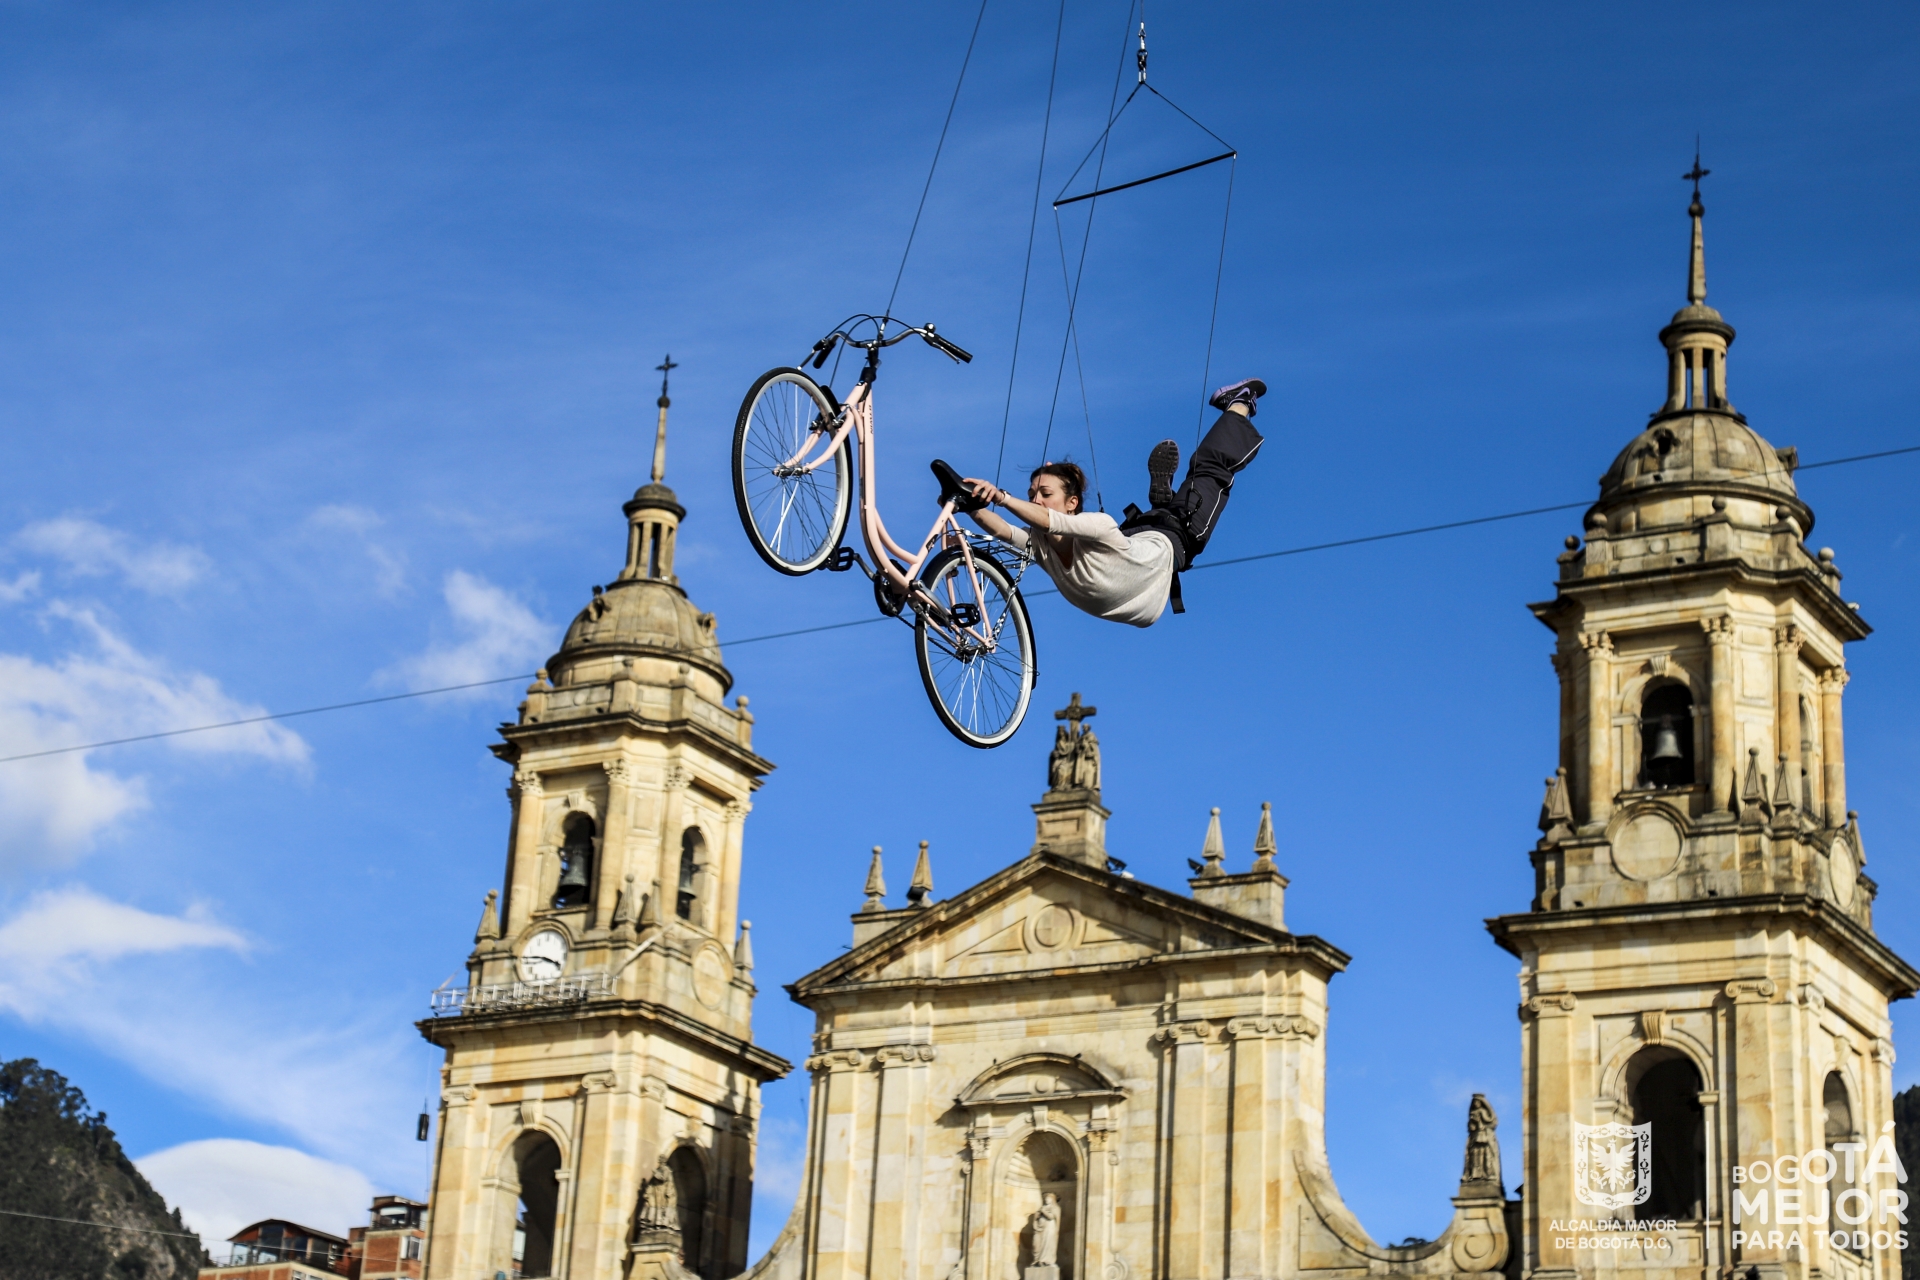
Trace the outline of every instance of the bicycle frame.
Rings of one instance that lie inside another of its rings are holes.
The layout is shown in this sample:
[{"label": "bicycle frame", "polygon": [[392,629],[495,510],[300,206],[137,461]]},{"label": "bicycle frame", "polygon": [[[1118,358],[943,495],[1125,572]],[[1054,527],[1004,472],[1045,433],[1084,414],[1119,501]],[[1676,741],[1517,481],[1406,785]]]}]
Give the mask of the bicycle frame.
[{"label": "bicycle frame", "polygon": [[[997,644],[999,625],[983,616],[966,626],[953,621],[951,592],[945,606],[935,600],[915,578],[939,545],[956,545],[960,550],[976,600],[985,599],[970,542],[956,519],[953,500],[944,503],[916,553],[892,538],[877,508],[875,452],[870,380],[862,380],[849,395],[830,437],[815,455],[815,447],[826,431],[817,425],[805,444],[779,468],[802,473],[813,471],[833,458],[850,433],[856,436],[859,449],[859,516],[864,543],[875,562],[875,577],[884,574],[891,591],[919,609],[933,608],[929,620],[982,650],[992,652]],[[896,565],[895,557],[906,562],[904,570]],[[812,461],[801,461],[813,453]]]}]

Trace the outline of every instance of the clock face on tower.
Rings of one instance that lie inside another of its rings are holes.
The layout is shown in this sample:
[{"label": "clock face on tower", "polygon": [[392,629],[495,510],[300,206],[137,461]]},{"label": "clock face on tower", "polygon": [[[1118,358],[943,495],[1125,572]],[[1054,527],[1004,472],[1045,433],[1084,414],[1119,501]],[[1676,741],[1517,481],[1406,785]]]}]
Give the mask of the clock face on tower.
[{"label": "clock face on tower", "polygon": [[531,982],[552,980],[562,975],[568,952],[568,945],[564,935],[554,930],[546,929],[535,933],[523,947],[519,962],[522,979]]}]

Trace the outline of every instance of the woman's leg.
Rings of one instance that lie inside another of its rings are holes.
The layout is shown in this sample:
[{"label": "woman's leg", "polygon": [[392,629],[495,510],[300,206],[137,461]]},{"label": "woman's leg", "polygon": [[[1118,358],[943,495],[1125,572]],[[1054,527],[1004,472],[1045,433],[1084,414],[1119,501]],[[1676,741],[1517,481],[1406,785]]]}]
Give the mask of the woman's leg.
[{"label": "woman's leg", "polygon": [[1186,524],[1187,559],[1192,560],[1204,550],[1228,501],[1235,475],[1251,462],[1264,441],[1247,416],[1238,412],[1224,411],[1191,457],[1185,479],[1171,505]]}]

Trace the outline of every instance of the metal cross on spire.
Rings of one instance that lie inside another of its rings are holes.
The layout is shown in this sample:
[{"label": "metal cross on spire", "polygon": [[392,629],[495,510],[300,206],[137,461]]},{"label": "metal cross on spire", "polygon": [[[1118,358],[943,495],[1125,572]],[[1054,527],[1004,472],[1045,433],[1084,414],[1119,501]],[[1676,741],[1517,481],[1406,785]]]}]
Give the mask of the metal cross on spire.
[{"label": "metal cross on spire", "polygon": [[666,462],[667,414],[670,403],[668,392],[668,381],[671,371],[679,366],[668,353],[662,365],[654,367],[663,374],[662,389],[657,404],[659,411],[655,446],[650,479],[655,485],[664,481]]},{"label": "metal cross on spire", "polygon": [[655,366],[656,371],[662,372],[663,376],[661,395],[661,407],[667,407],[668,399],[668,380],[671,370],[680,367],[678,363],[672,361],[669,353],[665,358],[663,365]]},{"label": "metal cross on spire", "polygon": [[1689,172],[1682,175],[1682,179],[1693,182],[1693,200],[1698,203],[1700,197],[1699,183],[1701,179],[1710,175],[1711,170],[1701,167],[1698,139],[1696,141],[1696,152],[1692,168]]}]

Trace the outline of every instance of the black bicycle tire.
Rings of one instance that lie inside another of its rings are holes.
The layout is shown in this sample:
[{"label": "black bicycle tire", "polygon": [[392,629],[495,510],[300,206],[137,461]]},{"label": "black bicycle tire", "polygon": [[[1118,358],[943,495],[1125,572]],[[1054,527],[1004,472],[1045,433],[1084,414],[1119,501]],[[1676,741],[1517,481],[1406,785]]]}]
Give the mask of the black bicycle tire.
[{"label": "black bicycle tire", "polygon": [[[923,611],[915,620],[915,647],[917,663],[926,694],[943,726],[964,744],[980,749],[990,749],[1008,742],[1024,721],[1038,680],[1037,654],[1030,615],[1014,577],[992,556],[977,552],[973,557],[976,567],[987,577],[993,579],[1008,601],[1010,620],[1020,630],[1024,655],[1024,686],[1018,711],[995,734],[983,738],[960,725],[944,703],[930,668],[928,653],[927,618]],[[930,585],[937,581],[948,565],[961,558],[960,551],[946,550],[933,557],[920,574],[920,582]]]},{"label": "black bicycle tire", "polygon": [[850,436],[839,444],[834,464],[838,481],[833,523],[829,537],[807,562],[794,562],[781,559],[766,544],[755,525],[746,488],[747,480],[743,455],[753,406],[769,383],[788,375],[816,393],[836,413],[840,407],[835,396],[803,370],[791,367],[776,367],[759,376],[750,387],[737,415],[730,461],[737,511],[751,546],[768,566],[787,576],[804,576],[825,566],[844,539],[852,504],[853,471]]}]

